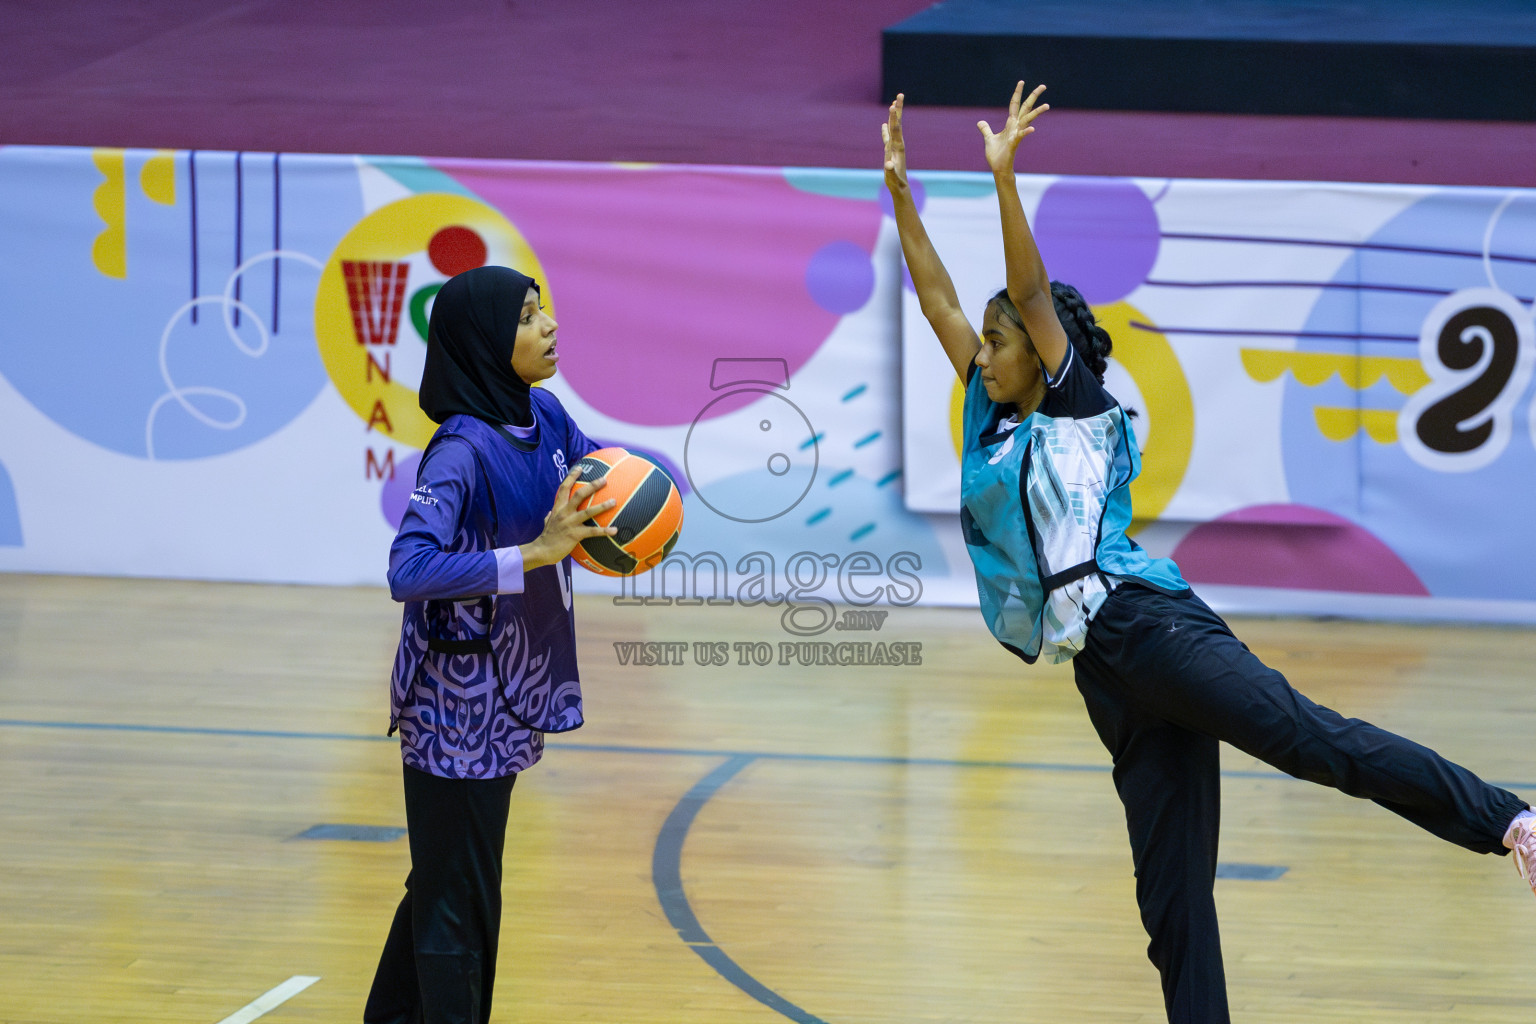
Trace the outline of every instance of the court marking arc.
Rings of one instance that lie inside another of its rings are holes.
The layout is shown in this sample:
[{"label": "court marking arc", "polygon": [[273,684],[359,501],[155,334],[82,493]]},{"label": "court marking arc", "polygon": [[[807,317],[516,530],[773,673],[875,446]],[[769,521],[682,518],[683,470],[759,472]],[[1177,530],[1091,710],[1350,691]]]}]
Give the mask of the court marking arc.
[{"label": "court marking arc", "polygon": [[[681,851],[691,826],[704,805],[745,768],[759,760],[1003,769],[1032,771],[1109,773],[1112,766],[1062,763],[994,761],[890,756],[718,750],[563,742],[556,747],[582,752],[724,758],[679,799],[659,829],[652,859],[652,882],[659,902],[680,939],[727,982],[797,1024],[829,1024],[793,1003],[755,979],[709,937],[687,900],[681,877]],[[376,734],[336,733],[139,724],[0,719],[0,728],[69,729],[231,737],[397,742],[393,738]],[[1304,781],[1277,771],[1222,771],[1221,776],[1231,778]],[[1536,783],[1492,782],[1496,786],[1511,789],[1536,789]]]},{"label": "court marking arc", "polygon": [[658,900],[680,939],[725,980],[753,998],[798,1024],[827,1024],[823,1020],[786,999],[753,977],[712,940],[693,911],[683,888],[680,864],[682,848],[694,820],[704,804],[757,758],[747,754],[733,754],[704,776],[677,802],[658,832],[652,859],[652,879]]}]

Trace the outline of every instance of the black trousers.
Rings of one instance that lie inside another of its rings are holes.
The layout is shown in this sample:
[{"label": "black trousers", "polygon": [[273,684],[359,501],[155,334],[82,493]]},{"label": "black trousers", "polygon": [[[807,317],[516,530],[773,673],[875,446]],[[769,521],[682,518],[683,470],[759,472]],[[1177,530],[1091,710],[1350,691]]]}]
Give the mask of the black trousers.
[{"label": "black trousers", "polygon": [[1510,820],[1527,806],[1518,796],[1490,785],[1427,748],[1359,720],[1345,718],[1297,693],[1280,673],[1262,664],[1231,632],[1223,620],[1194,595],[1172,596],[1124,583],[1111,594],[1090,624],[1086,646],[1074,659],[1076,681],[1096,731],[1113,758],[1113,778],[1127,816],[1141,917],[1150,938],[1149,957],[1160,971],[1168,1020],[1174,1024],[1225,1024],[1229,1019],[1214,899],[1220,804],[1218,741],[1223,741],[1293,776],[1372,800],[1446,840],[1477,852],[1506,854],[1501,840]]},{"label": "black trousers", "polygon": [[406,894],[397,908],[364,1011],[365,1024],[488,1024],[490,1019],[501,914],[502,855],[511,794],[517,776],[486,780],[459,780],[438,777],[406,766],[404,770],[405,803],[412,867],[406,881]]}]

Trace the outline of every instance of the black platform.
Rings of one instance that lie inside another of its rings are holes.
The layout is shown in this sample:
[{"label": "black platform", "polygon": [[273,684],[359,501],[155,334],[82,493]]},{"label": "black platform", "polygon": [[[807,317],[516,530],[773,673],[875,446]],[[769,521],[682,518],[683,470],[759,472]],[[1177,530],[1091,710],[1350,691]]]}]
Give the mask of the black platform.
[{"label": "black platform", "polygon": [[1048,83],[1051,103],[1077,109],[1536,121],[1536,0],[1007,0],[947,0],[883,31],[883,92],[886,103],[902,91],[908,103],[959,106],[1000,106],[1017,80]]}]

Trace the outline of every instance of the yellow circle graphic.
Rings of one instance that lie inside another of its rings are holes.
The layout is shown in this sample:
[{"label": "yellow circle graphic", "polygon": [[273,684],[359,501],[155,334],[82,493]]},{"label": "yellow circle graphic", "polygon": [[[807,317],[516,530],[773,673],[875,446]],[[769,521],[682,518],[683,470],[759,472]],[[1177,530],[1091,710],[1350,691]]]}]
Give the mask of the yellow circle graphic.
[{"label": "yellow circle graphic", "polygon": [[958,461],[962,458],[963,444],[963,423],[965,392],[964,383],[957,376],[952,383],[949,406],[949,421],[951,437]]},{"label": "yellow circle graphic", "polygon": [[364,217],[342,238],[320,274],[315,301],[315,331],[320,354],[330,379],[346,403],[370,428],[410,447],[425,448],[437,426],[420,409],[416,390],[382,373],[375,352],[394,343],[395,334],[385,330],[387,326],[409,330],[410,312],[405,308],[413,291],[429,281],[409,281],[399,298],[363,313],[380,323],[378,336],[360,339],[355,280],[350,290],[345,265],[403,264],[410,258],[417,267],[435,234],[445,228],[464,227],[476,233],[486,244],[486,263],[509,266],[538,281],[547,307],[553,316],[553,302],[546,277],[534,252],[516,228],[497,210],[475,199],[446,193],[422,193],[381,206]]},{"label": "yellow circle graphic", "polygon": [[[1139,388],[1149,418],[1157,427],[1155,444],[1142,453],[1142,471],[1130,488],[1135,519],[1131,533],[1144,523],[1156,520],[1173,498],[1185,476],[1192,451],[1194,432],[1194,409],[1187,379],[1168,339],[1151,325],[1150,318],[1128,303],[1120,302],[1091,307],[1097,320],[1113,339],[1113,358],[1123,366]],[[964,387],[957,379],[950,392],[949,415],[951,434],[958,460],[962,449]]]},{"label": "yellow circle graphic", "polygon": [[1142,471],[1130,488],[1134,519],[1131,532],[1143,524],[1157,519],[1169,504],[1185,477],[1192,451],[1195,428],[1193,403],[1188,383],[1176,354],[1165,335],[1155,329],[1150,318],[1127,302],[1118,302],[1092,307],[1097,321],[1113,338],[1113,358],[1120,363],[1138,386],[1148,417],[1157,429],[1153,443],[1141,453]]}]

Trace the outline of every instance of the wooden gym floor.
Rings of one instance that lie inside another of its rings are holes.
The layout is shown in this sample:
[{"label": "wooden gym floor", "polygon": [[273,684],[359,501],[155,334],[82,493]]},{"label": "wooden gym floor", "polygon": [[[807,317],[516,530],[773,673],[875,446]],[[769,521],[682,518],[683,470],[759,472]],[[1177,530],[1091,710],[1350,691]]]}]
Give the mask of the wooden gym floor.
[{"label": "wooden gym floor", "polygon": [[[878,633],[831,632],[821,639],[921,643],[921,665],[840,668],[777,664],[778,614],[766,608],[624,608],[592,596],[578,599],[589,726],[552,743],[514,791],[495,1020],[555,1022],[1155,1022],[1163,1019],[1155,974],[1145,958],[1120,807],[1067,669],[1022,667],[989,640],[973,610],[893,609]],[[397,745],[386,738],[385,680],[400,616],[383,591],[0,575],[0,1022],[250,1022],[357,1021],[409,860],[405,840],[296,839],[317,824],[403,828]],[[1227,749],[1220,899],[1233,1012],[1240,1022],[1523,1022],[1536,1019],[1536,908],[1505,858],[1479,857],[1439,842],[1372,805],[1290,779]],[[1536,796],[1536,630],[1244,619],[1237,633],[1313,698],[1426,742],[1492,780]],[[621,664],[616,641],[772,643],[774,664],[713,666]]]}]

